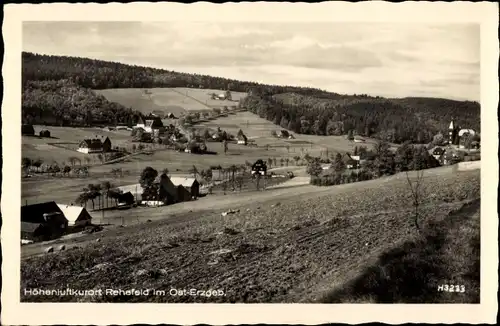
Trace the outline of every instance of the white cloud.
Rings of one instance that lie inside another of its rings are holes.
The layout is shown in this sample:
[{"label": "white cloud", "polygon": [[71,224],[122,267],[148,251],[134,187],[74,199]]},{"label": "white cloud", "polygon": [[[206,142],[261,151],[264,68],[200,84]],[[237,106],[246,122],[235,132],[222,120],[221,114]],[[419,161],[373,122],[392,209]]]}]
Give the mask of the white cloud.
[{"label": "white cloud", "polygon": [[23,50],[41,53],[95,57],[101,59],[112,60],[189,72],[209,74],[232,78],[279,84],[291,84],[317,87],[337,92],[379,94],[394,96],[426,95],[479,100],[479,25],[431,25],[402,24],[306,23],[295,24],[291,23],[173,23],[167,22],[145,23],[109,22],[105,23],[41,22],[24,24]]}]

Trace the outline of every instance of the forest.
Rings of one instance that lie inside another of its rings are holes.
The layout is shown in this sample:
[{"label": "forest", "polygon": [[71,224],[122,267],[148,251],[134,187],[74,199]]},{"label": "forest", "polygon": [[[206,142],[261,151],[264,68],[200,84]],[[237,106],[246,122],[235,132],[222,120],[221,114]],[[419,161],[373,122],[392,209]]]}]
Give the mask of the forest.
[{"label": "forest", "polygon": [[449,123],[452,117],[458,125],[480,131],[480,106],[477,102],[430,98],[405,98],[399,99],[375,97],[364,94],[344,95],[313,88],[262,84],[197,74],[191,74],[84,58],[42,55],[22,52],[22,110],[23,122],[66,125],[94,125],[111,122],[130,125],[137,121],[140,113],[107,100],[93,92],[92,89],[127,88],[182,87],[216,89],[245,92],[249,94],[239,105],[295,133],[323,135],[343,135],[349,133],[381,139],[396,143],[408,142],[427,143],[439,132],[446,134]]}]

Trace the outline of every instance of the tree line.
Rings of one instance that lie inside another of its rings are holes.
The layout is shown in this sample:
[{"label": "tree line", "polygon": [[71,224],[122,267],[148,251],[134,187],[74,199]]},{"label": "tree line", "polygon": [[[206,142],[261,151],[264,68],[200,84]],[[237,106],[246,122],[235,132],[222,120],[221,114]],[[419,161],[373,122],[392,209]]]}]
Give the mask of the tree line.
[{"label": "tree line", "polygon": [[37,123],[71,125],[125,124],[130,126],[136,123],[142,113],[107,100],[91,90],[96,89],[125,88],[184,87],[247,92],[248,96],[240,102],[240,106],[286,129],[303,134],[328,135],[344,135],[351,131],[356,134],[396,143],[408,141],[416,143],[427,143],[439,132],[446,134],[449,123],[452,117],[458,125],[480,131],[480,105],[476,102],[429,98],[413,98],[391,99],[363,94],[344,95],[314,88],[270,85],[198,74],[182,73],[159,69],[84,58],[42,55],[22,52],[22,81],[23,91],[22,104],[23,120],[27,123]]},{"label": "tree line", "polygon": [[345,96],[325,98],[303,95],[295,93],[279,94],[274,94],[262,92],[250,92],[248,96],[240,101],[240,105],[250,111],[284,128],[299,134],[328,135],[338,136],[347,134],[364,136],[399,144],[408,141],[415,143],[429,143],[437,133],[447,134],[450,121],[454,119],[456,124],[479,131],[480,127],[480,108],[477,102],[464,102],[442,99],[432,99],[414,98],[394,99],[378,98],[359,96]]}]

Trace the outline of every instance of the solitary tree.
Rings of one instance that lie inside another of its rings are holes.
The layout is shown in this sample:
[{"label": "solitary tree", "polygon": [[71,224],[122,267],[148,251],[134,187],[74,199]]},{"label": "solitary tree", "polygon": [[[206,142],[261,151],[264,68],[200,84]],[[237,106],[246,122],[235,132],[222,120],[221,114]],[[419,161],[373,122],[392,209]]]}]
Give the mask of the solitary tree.
[{"label": "solitary tree", "polygon": [[147,166],[142,172],[139,181],[140,184],[143,189],[143,192],[142,197],[146,199],[150,199],[154,196],[153,191],[154,193],[153,185],[155,180],[158,175],[158,174],[157,170],[153,169],[154,168]]},{"label": "solitary tree", "polygon": [[340,172],[344,170],[345,170],[345,164],[342,158],[342,154],[338,153],[335,156],[334,161],[332,164],[331,169],[332,167],[335,172]]},{"label": "solitary tree", "polygon": [[423,183],[424,170],[416,170],[416,178],[412,181],[410,178],[409,173],[410,172],[406,171],[407,180],[411,193],[412,199],[412,203],[414,210],[414,222],[417,232],[421,231],[419,223],[420,212],[419,210],[421,202],[421,187]]},{"label": "solitary tree", "polygon": [[310,160],[307,166],[306,172],[310,175],[316,177],[317,177],[321,174],[322,170],[321,164],[319,158],[315,158],[311,160]]}]

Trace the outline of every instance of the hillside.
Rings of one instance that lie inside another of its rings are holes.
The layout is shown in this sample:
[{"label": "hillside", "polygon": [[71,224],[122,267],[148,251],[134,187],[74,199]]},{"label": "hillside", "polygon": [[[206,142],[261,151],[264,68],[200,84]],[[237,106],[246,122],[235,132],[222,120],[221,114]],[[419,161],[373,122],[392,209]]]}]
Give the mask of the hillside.
[{"label": "hillside", "polygon": [[[148,227],[137,225],[108,231],[105,235],[93,234],[86,243],[80,242],[66,251],[29,258],[22,261],[21,272],[22,288],[38,287],[42,284],[62,282],[72,289],[137,288],[153,288],[167,291],[171,288],[221,289],[227,294],[223,297],[157,296],[111,297],[107,296],[79,298],[84,301],[111,302],[307,302],[319,300],[331,291],[334,285],[347,284],[359,273],[361,277],[377,256],[397,248],[406,251],[408,241],[424,241],[427,231],[420,236],[416,233],[412,218],[411,195],[404,177],[393,176],[384,180],[375,180],[324,189],[297,198],[290,191],[290,196],[274,198],[264,193],[257,193],[245,203],[230,202],[231,208],[241,208],[239,213],[222,217],[219,211],[187,211],[159,221],[150,222]],[[421,226],[430,231],[443,223],[439,229],[445,242],[440,245],[446,249],[457,230],[445,228],[445,224],[453,222],[457,211],[471,200],[479,199],[480,171],[435,174],[430,171],[422,186]],[[442,297],[438,294],[426,297],[425,302],[477,302],[479,278],[477,254],[457,253],[453,258],[453,269],[435,259],[429,269],[405,274],[406,286],[393,282],[394,287],[372,288],[366,287],[362,295],[366,297],[384,290],[399,302],[410,302],[422,290],[411,287],[412,281],[420,282],[425,275],[427,282],[423,290],[430,291],[437,281],[462,277],[468,288],[467,296]],[[463,232],[460,241],[474,241],[479,231],[479,219],[472,217],[473,212],[462,212],[461,220],[470,224],[472,232]],[[54,301],[56,297],[27,297],[21,293],[21,301]],[[427,253],[433,257],[446,258],[446,252],[434,251],[433,246],[427,246]],[[416,264],[425,257],[409,254],[404,264]],[[395,269],[390,276],[397,277],[401,270]],[[78,300],[67,295],[62,300]],[[353,300],[351,291],[348,300]]]},{"label": "hillside", "polygon": [[[119,122],[135,120],[134,116],[147,108],[158,109],[167,106],[178,111],[186,109],[179,101],[188,108],[192,107],[196,110],[214,106],[204,97],[175,95],[169,90],[183,88],[196,92],[208,90],[227,90],[250,94],[245,98],[240,98],[240,105],[276,124],[298,133],[321,135],[342,135],[350,132],[398,143],[409,141],[421,143],[429,142],[436,133],[446,133],[449,122],[453,117],[458,125],[480,131],[480,105],[476,102],[429,98],[414,98],[392,99],[359,95],[343,95],[314,88],[268,85],[203,75],[182,73],[164,70],[82,58],[40,55],[24,52],[22,56],[23,118],[43,122],[42,116],[55,116],[59,122],[63,116],[71,116],[71,120],[75,120],[71,114],[78,107],[78,116],[87,123],[93,123],[94,117],[107,116],[112,111],[133,108]],[[157,88],[171,89],[160,92],[150,99],[140,97],[135,90],[108,90],[113,89],[152,89]],[[81,89],[82,96],[68,99],[74,92],[60,91],[65,87]],[[91,89],[105,95],[92,95]],[[61,98],[55,105],[54,98]],[[160,93],[169,92],[168,96]]]}]

